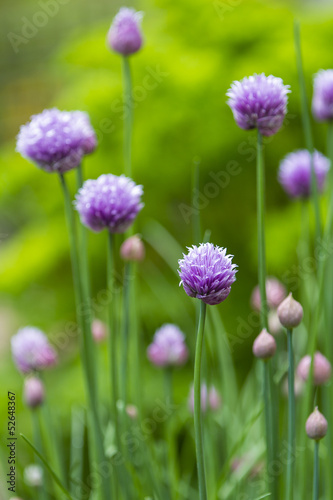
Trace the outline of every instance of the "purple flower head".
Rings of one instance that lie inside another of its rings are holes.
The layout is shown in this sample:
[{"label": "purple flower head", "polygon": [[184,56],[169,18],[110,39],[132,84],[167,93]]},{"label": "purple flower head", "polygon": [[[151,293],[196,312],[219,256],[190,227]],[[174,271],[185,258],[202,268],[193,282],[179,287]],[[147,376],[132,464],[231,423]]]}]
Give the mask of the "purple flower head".
[{"label": "purple flower head", "polygon": [[155,332],[153,342],[148,346],[147,353],[148,358],[154,365],[162,367],[182,365],[188,360],[188,350],[185,341],[185,336],[177,326],[172,324],[165,324]]},{"label": "purple flower head", "polygon": [[[280,183],[288,195],[293,198],[306,198],[310,196],[311,190],[311,153],[307,150],[299,150],[287,155],[282,161],[279,166],[278,179]],[[319,192],[323,191],[327,174],[330,168],[330,162],[327,158],[317,151],[314,151],[313,156],[313,164]]]},{"label": "purple flower head", "polygon": [[213,305],[219,304],[226,299],[230,292],[232,283],[236,280],[235,276],[236,272],[236,265],[232,263],[232,256],[226,254],[226,249],[215,246],[211,243],[206,243],[188,249],[189,251],[187,255],[183,254],[183,259],[179,260],[179,268],[178,272],[184,289],[187,295],[203,300],[206,304]]},{"label": "purple flower head", "polygon": [[35,163],[38,167],[47,172],[52,172],[63,173],[77,167],[80,163],[83,156],[93,152],[96,147],[97,143],[96,135],[91,125],[87,114],[80,111],[62,111],[55,108],[44,110],[42,113],[32,116],[30,122],[22,126],[18,135],[16,150],[24,157]]},{"label": "purple flower head", "polygon": [[264,136],[270,136],[278,132],[282,125],[287,109],[289,86],[284,85],[282,79],[272,76],[265,76],[265,74],[255,75],[243,78],[241,81],[234,81],[227,93],[229,99],[227,102],[233,112],[234,118],[239,127],[243,129],[248,130],[257,128],[260,133]]},{"label": "purple flower head", "polygon": [[327,121],[333,119],[333,68],[328,70],[322,70],[317,73],[314,78],[314,90],[312,104],[312,109],[314,117],[319,121]]},{"label": "purple flower head", "polygon": [[23,373],[27,373],[33,371],[42,370],[55,364],[57,360],[57,355],[53,348],[50,344],[45,334],[37,328],[33,327],[26,327],[19,330],[16,335],[13,336],[11,340],[12,355],[17,368]]},{"label": "purple flower head", "polygon": [[117,176],[110,174],[105,174],[94,180],[87,180],[77,194],[76,197],[75,207],[79,213],[82,223],[93,231],[97,232],[101,231],[106,227],[110,233],[123,233],[130,227],[139,212],[144,206],[141,202],[141,197],[143,193],[143,189],[141,185],[137,185],[130,179],[123,175]]},{"label": "purple flower head", "polygon": [[114,18],[107,36],[107,40],[108,44],[114,51],[126,56],[136,53],[142,47],[142,35],[140,26],[143,15],[141,12],[136,12],[134,9],[122,7]]}]

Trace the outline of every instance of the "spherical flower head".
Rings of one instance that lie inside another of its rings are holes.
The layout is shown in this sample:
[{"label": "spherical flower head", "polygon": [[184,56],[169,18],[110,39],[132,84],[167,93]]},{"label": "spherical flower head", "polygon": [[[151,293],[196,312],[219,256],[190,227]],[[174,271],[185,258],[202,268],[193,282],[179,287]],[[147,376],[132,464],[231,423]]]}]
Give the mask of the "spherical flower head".
[{"label": "spherical flower head", "polygon": [[243,129],[248,130],[257,128],[260,133],[264,136],[270,136],[276,134],[281,127],[287,111],[288,94],[290,91],[288,86],[284,85],[282,79],[272,76],[265,76],[265,74],[255,75],[247,77],[240,81],[234,81],[227,93],[229,99],[227,103],[230,107],[233,113],[234,118],[239,127]]},{"label": "spherical flower head", "polygon": [[[269,309],[276,309],[286,296],[287,292],[284,286],[277,278],[273,277],[266,277],[266,298]],[[253,290],[251,297],[251,304],[254,310],[259,311],[261,310],[261,303],[260,290],[258,284]]]},{"label": "spherical flower head", "polygon": [[24,472],[24,480],[26,484],[32,487],[38,487],[42,486],[43,482],[43,470],[41,466],[33,464],[32,464],[25,467]]},{"label": "spherical flower head", "polygon": [[268,333],[266,329],[263,329],[259,335],[256,338],[253,344],[253,352],[254,356],[260,359],[267,360],[274,356],[276,349],[276,342],[273,336]]},{"label": "spherical flower head", "polygon": [[143,193],[143,189],[141,185],[136,185],[134,181],[122,175],[118,176],[111,174],[105,174],[94,180],[87,180],[78,192],[76,196],[75,207],[79,214],[82,223],[93,231],[99,232],[106,228],[110,233],[123,233],[131,226],[139,211],[145,206],[141,202],[141,197]]},{"label": "spherical flower head", "polygon": [[125,261],[142,261],[145,256],[145,248],[143,243],[141,239],[138,235],[133,235],[125,240],[121,246],[120,250],[120,254],[121,258]]},{"label": "spherical flower head", "polygon": [[[287,194],[292,198],[308,198],[311,193],[311,183],[312,161],[310,152],[307,150],[299,150],[287,155],[281,162],[279,167],[278,178],[279,182]],[[330,168],[330,160],[317,151],[314,151],[313,156],[313,166],[317,183],[318,190],[320,193],[323,191],[327,174]]]},{"label": "spherical flower head", "polygon": [[45,392],[43,382],[37,377],[33,376],[27,378],[24,383],[24,389],[23,394],[24,400],[27,406],[31,408],[35,408],[39,406],[43,403],[45,396]]},{"label": "spherical flower head", "polygon": [[306,432],[309,438],[318,441],[326,436],[328,427],[327,419],[319,412],[317,406],[314,411],[308,418],[306,422]]},{"label": "spherical flower head", "polygon": [[188,249],[189,251],[187,255],[183,254],[183,259],[179,260],[179,268],[178,272],[181,279],[180,283],[183,287],[188,296],[197,298],[210,305],[215,305],[220,303],[227,298],[231,290],[231,286],[235,281],[236,265],[232,263],[232,256],[226,254],[227,250],[214,245],[211,243],[206,243]]},{"label": "spherical flower head", "polygon": [[219,409],[220,409],[222,403],[220,395],[215,386],[211,386],[208,393],[208,400],[209,406],[211,410],[216,411]]},{"label": "spherical flower head", "polygon": [[121,8],[113,21],[107,36],[107,43],[114,51],[124,56],[128,56],[137,52],[141,48],[143,40],[141,30],[141,23],[143,15],[142,13],[130,8]]},{"label": "spherical flower head", "polygon": [[94,319],[91,326],[92,334],[93,338],[96,343],[100,343],[104,341],[106,339],[107,335],[107,328],[106,324],[102,321],[98,319]]},{"label": "spherical flower head", "polygon": [[[330,363],[327,358],[317,351],[314,355],[314,360],[313,377],[314,385],[319,386],[324,384],[328,382],[331,377],[332,372],[332,368]],[[305,381],[308,379],[310,371],[311,363],[311,356],[306,354],[300,361],[297,368],[297,373],[300,378]]]},{"label": "spherical flower head", "polygon": [[312,104],[312,109],[314,117],[319,121],[328,121],[333,119],[333,68],[328,70],[321,70],[315,75],[314,80],[314,90]]},{"label": "spherical flower head", "polygon": [[292,293],[290,293],[283,301],[279,306],[277,310],[278,317],[281,324],[287,329],[292,329],[298,326],[301,322],[303,318],[303,308],[301,304],[292,297]]},{"label": "spherical flower head", "polygon": [[42,370],[55,364],[57,360],[57,355],[53,348],[50,344],[45,334],[37,328],[33,327],[26,327],[21,329],[12,337],[11,342],[12,355],[17,368],[23,373],[27,373],[34,371]]},{"label": "spherical flower head", "polygon": [[188,358],[188,349],[185,343],[185,336],[177,326],[172,324],[165,324],[155,332],[153,341],[149,346],[147,350],[147,358],[155,365],[161,367],[179,366],[184,364]]},{"label": "spherical flower head", "polygon": [[[204,381],[201,385],[201,389],[200,393],[201,397],[201,412],[204,413],[207,411],[208,403],[208,393],[207,386],[205,382]],[[194,387],[195,386],[191,385],[190,392],[188,400],[188,405],[189,409],[192,414],[194,413]]]},{"label": "spherical flower head", "polygon": [[42,113],[32,116],[30,121],[25,125],[21,126],[17,139],[17,143],[16,150],[24,157],[35,163],[38,167],[47,172],[52,172],[63,173],[76,167],[81,163],[83,156],[93,152],[96,147],[97,143],[96,135],[91,125],[87,114],[80,111],[62,111],[55,108],[44,110]]}]

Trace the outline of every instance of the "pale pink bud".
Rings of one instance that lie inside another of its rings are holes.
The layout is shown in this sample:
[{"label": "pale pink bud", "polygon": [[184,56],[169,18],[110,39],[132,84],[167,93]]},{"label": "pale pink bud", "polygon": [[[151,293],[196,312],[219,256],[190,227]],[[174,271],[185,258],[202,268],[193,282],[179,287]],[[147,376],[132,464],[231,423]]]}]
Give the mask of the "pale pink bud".
[{"label": "pale pink bud", "polygon": [[134,235],[126,239],[121,246],[120,251],[121,258],[126,261],[142,261],[145,256],[145,249],[144,245],[142,241],[138,235]]},{"label": "pale pink bud", "polygon": [[106,339],[107,335],[107,327],[105,323],[98,319],[94,319],[91,326],[92,330],[92,335],[95,342],[98,343],[102,342]]},{"label": "pale pink bud", "polygon": [[293,299],[291,292],[286,299],[281,303],[277,310],[280,323],[287,329],[291,329],[297,327],[301,323],[303,316],[303,309],[300,303]]},{"label": "pale pink bud", "polygon": [[[266,296],[267,304],[269,309],[276,309],[286,296],[286,290],[284,286],[277,278],[273,277],[267,277],[266,282]],[[260,290],[258,284],[254,289],[251,296],[251,304],[254,310],[261,311],[261,303]]]},{"label": "pale pink bud", "polygon": [[314,411],[308,418],[306,422],[306,432],[309,438],[318,441],[326,436],[328,425],[326,418],[320,413],[317,406]]},{"label": "pale pink bud", "polygon": [[270,310],[268,314],[268,325],[269,331],[272,335],[276,336],[280,334],[283,330],[283,326],[281,324],[279,320],[278,315],[276,310]]},{"label": "pale pink bud", "polygon": [[259,335],[256,338],[253,344],[253,353],[255,357],[266,360],[274,356],[276,349],[276,342],[273,336],[268,333],[266,329],[263,329]]},{"label": "pale pink bud", "polygon": [[138,409],[135,405],[129,404],[127,405],[126,406],[126,412],[129,417],[133,420],[136,420],[138,416]]},{"label": "pale pink bud", "polygon": [[219,394],[219,393],[215,387],[216,386],[211,386],[209,390],[208,397],[208,398],[210,409],[214,411],[218,410],[221,406],[221,398]]},{"label": "pale pink bud", "polygon": [[[321,353],[317,351],[314,355],[313,377],[314,383],[317,386],[325,384],[330,379],[332,371],[331,365],[329,361]],[[297,373],[300,378],[305,381],[308,379],[310,371],[311,363],[311,355],[307,355],[300,360],[297,369]]]},{"label": "pale pink bud", "polygon": [[45,392],[43,383],[38,377],[32,376],[26,379],[25,378],[23,394],[24,400],[27,406],[31,408],[35,408],[39,406],[43,403],[45,396]]}]

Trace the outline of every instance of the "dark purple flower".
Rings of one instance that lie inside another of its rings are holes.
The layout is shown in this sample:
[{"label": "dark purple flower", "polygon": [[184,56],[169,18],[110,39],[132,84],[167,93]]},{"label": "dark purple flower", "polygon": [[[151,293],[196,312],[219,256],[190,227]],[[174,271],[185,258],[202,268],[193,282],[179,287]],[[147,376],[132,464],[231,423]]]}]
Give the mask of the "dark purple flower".
[{"label": "dark purple flower", "polygon": [[[282,161],[279,166],[278,179],[280,183],[288,195],[293,198],[306,198],[310,196],[311,190],[311,153],[307,150],[299,150],[287,155]],[[315,151],[313,155],[314,168],[319,192],[322,192],[324,187],[326,177],[330,167],[330,161],[320,153]]]},{"label": "dark purple flower", "polygon": [[233,113],[236,122],[240,128],[248,130],[257,128],[260,133],[264,136],[270,136],[278,132],[282,125],[287,109],[289,86],[284,85],[282,79],[271,75],[266,77],[265,74],[255,75],[243,78],[241,81],[234,81],[227,93],[229,99],[227,103],[230,107]]},{"label": "dark purple flower", "polygon": [[22,126],[18,135],[16,149],[22,156],[32,161],[39,167],[47,172],[52,172],[63,173],[78,166],[81,161],[83,156],[92,152],[96,147],[97,141],[95,133],[91,125],[87,114],[80,111],[62,111],[55,108],[45,110],[40,114],[32,116],[30,122]]},{"label": "dark purple flower", "polygon": [[226,254],[226,249],[215,246],[211,243],[206,243],[188,249],[189,251],[187,255],[183,254],[183,259],[179,260],[179,273],[184,290],[191,297],[195,297],[202,300],[209,305],[215,305],[220,303],[226,299],[230,292],[232,283],[236,280],[235,275],[237,266],[232,263],[232,256]]},{"label": "dark purple flower", "polygon": [[26,373],[33,371],[41,370],[54,365],[57,361],[57,357],[56,353],[43,332],[37,328],[33,327],[26,327],[21,329],[12,337],[11,342],[12,356],[17,367],[21,372]]},{"label": "dark purple flower", "polygon": [[142,47],[142,35],[140,25],[143,15],[141,12],[137,12],[133,9],[129,8],[121,8],[113,21],[107,36],[107,40],[108,44],[114,51],[126,56],[136,53]]},{"label": "dark purple flower", "polygon": [[327,121],[333,119],[333,68],[328,70],[322,70],[317,73],[314,78],[314,90],[312,104],[312,109],[314,117],[319,121]]},{"label": "dark purple flower", "polygon": [[177,326],[172,324],[165,324],[155,332],[153,342],[148,346],[147,353],[148,358],[154,365],[163,367],[170,366],[175,366],[184,364],[188,358],[188,350],[185,341],[185,336]]},{"label": "dark purple flower", "polygon": [[124,176],[116,176],[112,174],[105,174],[94,180],[87,180],[77,194],[75,205],[83,224],[94,231],[98,232],[106,228],[110,233],[123,233],[131,226],[139,211],[145,206],[141,202],[141,197],[143,193],[143,189],[141,185],[136,185],[131,179]]}]

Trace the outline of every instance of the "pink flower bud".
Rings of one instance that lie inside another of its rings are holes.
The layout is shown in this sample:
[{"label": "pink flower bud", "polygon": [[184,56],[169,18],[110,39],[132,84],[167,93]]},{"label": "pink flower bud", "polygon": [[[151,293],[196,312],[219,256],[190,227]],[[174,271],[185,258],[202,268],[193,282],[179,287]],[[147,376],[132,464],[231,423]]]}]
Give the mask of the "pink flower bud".
[{"label": "pink flower bud", "polygon": [[276,349],[276,342],[273,336],[268,333],[266,329],[263,329],[259,335],[258,335],[253,344],[253,353],[255,357],[266,360],[274,356]]},{"label": "pink flower bud", "polygon": [[[283,284],[279,280],[274,277],[267,277],[266,282],[266,294],[267,304],[270,309],[276,309],[286,296],[286,290]],[[258,284],[254,289],[251,296],[251,304],[254,310],[261,311],[261,305],[260,290]]]},{"label": "pink flower bud", "polygon": [[[313,373],[314,385],[318,386],[326,383],[330,379],[332,371],[331,365],[329,361],[321,353],[317,351],[314,355],[314,364]],[[311,363],[311,355],[307,355],[302,358],[298,365],[297,369],[297,373],[300,378],[305,381],[308,379],[310,371]]]},{"label": "pink flower bud", "polygon": [[283,332],[283,327],[281,324],[279,320],[278,315],[276,310],[270,310],[268,314],[268,325],[269,331],[272,335],[276,336]]},{"label": "pink flower bud", "polygon": [[308,418],[306,422],[306,432],[309,438],[318,441],[326,436],[328,425],[326,418],[319,412],[317,406],[314,411]]},{"label": "pink flower bud", "polygon": [[105,323],[98,319],[94,319],[92,323],[92,335],[95,342],[98,343],[102,342],[106,339],[107,335],[107,327]]},{"label": "pink flower bud", "polygon": [[39,406],[43,403],[45,397],[45,393],[44,386],[41,380],[34,376],[32,376],[26,379],[25,378],[23,395],[26,405],[31,408],[35,408]]},{"label": "pink flower bud", "polygon": [[218,410],[221,406],[221,398],[219,394],[219,393],[215,387],[216,386],[211,386],[209,390],[208,397],[208,398],[210,409],[214,411]]},{"label": "pink flower bud", "polygon": [[127,56],[135,53],[142,47],[142,37],[140,24],[142,19],[142,12],[136,12],[134,9],[122,7],[115,17],[108,33],[107,38],[108,45],[116,52],[122,55]]},{"label": "pink flower bud", "polygon": [[145,256],[145,249],[144,245],[142,241],[138,235],[134,235],[126,239],[121,246],[120,250],[120,254],[121,258],[125,261],[142,261]]},{"label": "pink flower bud", "polygon": [[277,310],[280,323],[287,329],[291,329],[297,327],[301,323],[303,316],[303,309],[300,303],[293,299],[291,292],[286,299],[281,303]]},{"label": "pink flower bud", "polygon": [[138,409],[135,405],[129,404],[127,405],[126,406],[126,412],[129,417],[133,420],[136,420],[138,416]]}]

